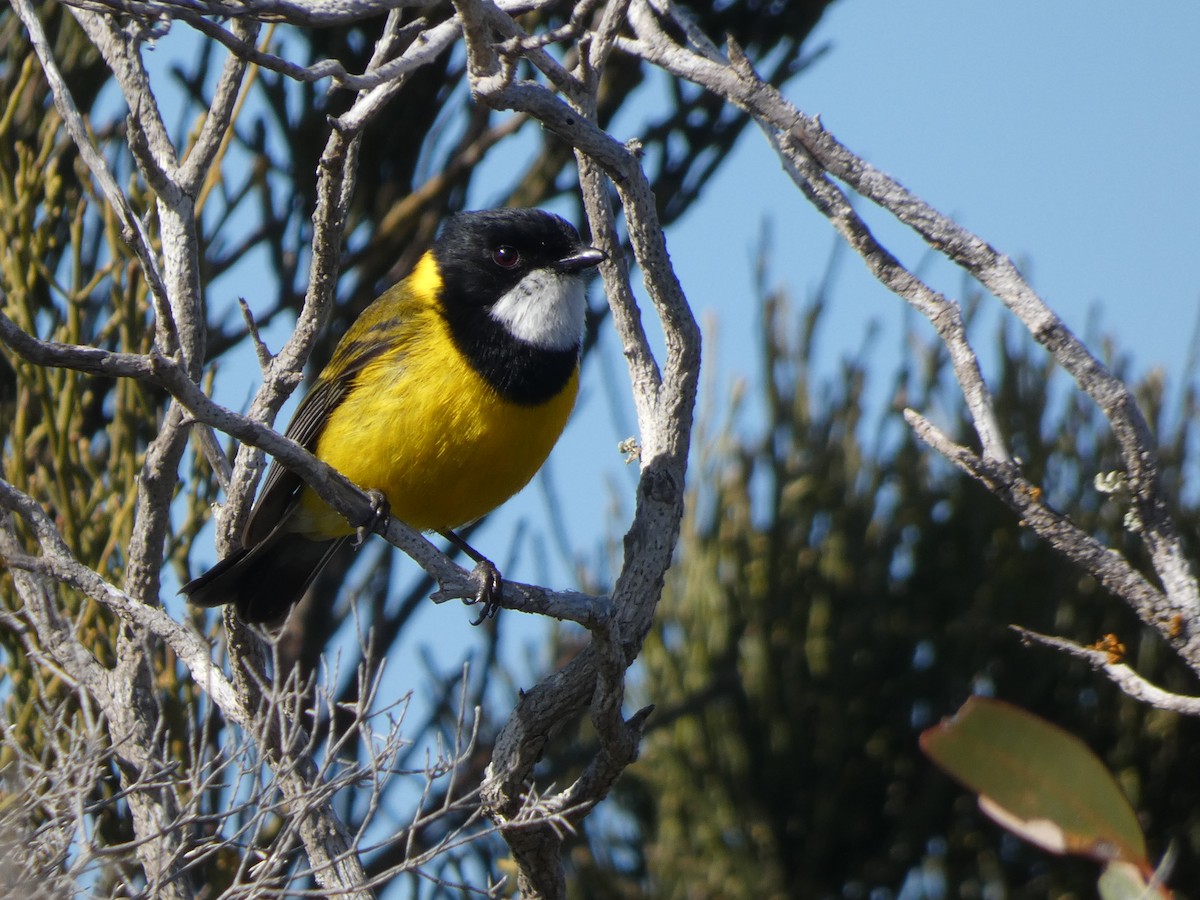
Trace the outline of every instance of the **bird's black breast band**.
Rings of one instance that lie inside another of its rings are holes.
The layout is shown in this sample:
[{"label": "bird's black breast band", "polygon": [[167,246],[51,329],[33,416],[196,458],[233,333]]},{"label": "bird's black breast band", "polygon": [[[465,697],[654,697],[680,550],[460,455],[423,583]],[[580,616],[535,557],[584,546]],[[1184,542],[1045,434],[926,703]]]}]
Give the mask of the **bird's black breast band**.
[{"label": "bird's black breast band", "polygon": [[537,406],[550,400],[561,392],[578,366],[580,345],[561,350],[540,348],[514,337],[482,307],[464,307],[459,304],[449,303],[442,309],[453,340],[473,369],[495,388],[503,399],[520,406]]}]

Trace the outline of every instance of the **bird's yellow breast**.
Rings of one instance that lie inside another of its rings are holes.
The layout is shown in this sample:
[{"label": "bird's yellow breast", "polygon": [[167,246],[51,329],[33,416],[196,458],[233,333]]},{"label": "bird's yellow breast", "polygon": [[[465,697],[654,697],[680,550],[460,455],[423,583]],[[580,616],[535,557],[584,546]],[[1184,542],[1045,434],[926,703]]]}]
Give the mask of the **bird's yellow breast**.
[{"label": "bird's yellow breast", "polygon": [[[445,530],[473,521],[496,507],[520,490],[540,468],[565,426],[578,392],[578,367],[560,392],[544,403],[527,407],[504,400],[457,350],[441,314],[424,291],[405,299],[397,325],[385,331],[394,345],[365,366],[340,404],[332,410],[316,444],[315,454],[362,488],[382,491],[394,516],[419,530]],[[312,537],[332,537],[350,533],[350,525],[305,488],[293,529]]]}]

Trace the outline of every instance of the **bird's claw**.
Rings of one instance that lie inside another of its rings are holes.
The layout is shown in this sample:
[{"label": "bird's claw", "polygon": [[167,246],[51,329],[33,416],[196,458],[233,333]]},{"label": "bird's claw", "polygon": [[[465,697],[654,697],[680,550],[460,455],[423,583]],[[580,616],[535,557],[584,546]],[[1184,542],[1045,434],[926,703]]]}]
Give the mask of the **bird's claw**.
[{"label": "bird's claw", "polygon": [[380,491],[373,489],[366,491],[371,503],[369,520],[357,527],[353,545],[356,549],[361,546],[369,535],[377,530],[381,524],[386,522],[390,514],[390,506],[386,498]]},{"label": "bird's claw", "polygon": [[502,576],[494,564],[485,558],[478,561],[470,574],[470,582],[475,591],[474,597],[463,598],[466,604],[482,604],[482,608],[478,617],[470,623],[476,627],[486,620],[494,617],[501,607],[500,603],[503,584]]}]

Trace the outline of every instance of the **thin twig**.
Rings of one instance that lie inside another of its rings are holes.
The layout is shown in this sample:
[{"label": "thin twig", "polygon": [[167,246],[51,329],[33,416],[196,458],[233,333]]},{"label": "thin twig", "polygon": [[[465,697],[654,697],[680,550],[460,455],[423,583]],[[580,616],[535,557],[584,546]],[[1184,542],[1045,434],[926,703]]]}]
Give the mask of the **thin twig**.
[{"label": "thin twig", "polygon": [[1157,708],[1190,716],[1200,716],[1200,698],[1181,695],[1166,691],[1146,680],[1126,664],[1113,661],[1109,651],[1080,645],[1067,639],[1042,634],[1014,625],[1009,627],[1021,636],[1024,641],[1050,647],[1087,662],[1107,676],[1128,696]]}]

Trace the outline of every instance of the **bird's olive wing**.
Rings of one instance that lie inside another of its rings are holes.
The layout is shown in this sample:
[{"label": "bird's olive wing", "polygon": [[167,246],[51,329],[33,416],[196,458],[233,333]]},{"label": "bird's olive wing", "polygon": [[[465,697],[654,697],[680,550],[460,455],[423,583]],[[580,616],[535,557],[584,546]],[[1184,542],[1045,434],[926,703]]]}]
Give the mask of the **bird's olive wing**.
[{"label": "bird's olive wing", "polygon": [[[332,410],[336,408],[350,390],[357,375],[370,361],[380,355],[387,347],[365,347],[359,352],[346,353],[340,345],[329,365],[322,371],[313,387],[300,402],[285,432],[286,436],[313,452]],[[303,485],[301,477],[277,461],[273,461],[267,473],[260,494],[248,519],[243,535],[243,546],[252,547],[267,537],[290,512]]]}]

